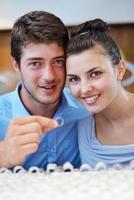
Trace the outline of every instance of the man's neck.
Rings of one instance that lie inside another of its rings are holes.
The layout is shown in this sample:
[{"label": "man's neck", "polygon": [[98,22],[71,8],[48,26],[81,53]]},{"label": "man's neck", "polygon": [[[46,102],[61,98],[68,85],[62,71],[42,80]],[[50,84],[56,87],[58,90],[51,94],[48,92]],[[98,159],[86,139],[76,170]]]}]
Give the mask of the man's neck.
[{"label": "man's neck", "polygon": [[30,97],[29,99],[23,98],[23,95],[22,95],[20,90],[20,97],[23,104],[27,111],[32,115],[38,115],[50,118],[54,118],[53,117],[57,110],[60,104],[60,101],[62,100],[58,99],[55,103],[49,104],[41,103],[37,101],[34,101],[32,98],[30,102]]}]

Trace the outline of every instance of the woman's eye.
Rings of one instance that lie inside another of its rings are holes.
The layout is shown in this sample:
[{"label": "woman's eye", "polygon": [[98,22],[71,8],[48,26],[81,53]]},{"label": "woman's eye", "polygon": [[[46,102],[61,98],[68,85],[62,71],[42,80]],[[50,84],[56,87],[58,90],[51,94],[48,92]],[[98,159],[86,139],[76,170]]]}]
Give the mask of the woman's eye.
[{"label": "woman's eye", "polygon": [[74,83],[79,81],[80,79],[77,77],[72,77],[68,79],[70,83],[71,82]]},{"label": "woman's eye", "polygon": [[94,71],[96,72],[92,72],[90,76],[93,77],[97,78],[101,76],[102,72],[100,71]]}]

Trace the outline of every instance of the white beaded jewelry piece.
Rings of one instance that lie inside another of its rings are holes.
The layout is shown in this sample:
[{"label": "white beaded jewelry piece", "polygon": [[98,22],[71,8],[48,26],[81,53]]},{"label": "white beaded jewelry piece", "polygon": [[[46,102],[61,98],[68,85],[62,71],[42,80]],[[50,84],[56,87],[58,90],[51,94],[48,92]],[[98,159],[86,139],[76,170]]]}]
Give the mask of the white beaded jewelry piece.
[{"label": "white beaded jewelry piece", "polygon": [[107,165],[103,162],[98,162],[95,167],[95,170],[99,171],[104,170],[108,169],[107,168]]},{"label": "white beaded jewelry piece", "polygon": [[92,167],[88,164],[84,163],[86,164],[82,164],[80,168],[80,172],[87,172],[92,170]]},{"label": "white beaded jewelry piece", "polygon": [[52,173],[57,171],[57,165],[54,163],[49,163],[47,166],[46,170],[48,173]]},{"label": "white beaded jewelry piece", "polygon": [[124,168],[123,167],[121,163],[116,163],[112,165],[112,168],[116,170],[120,170]]},{"label": "white beaded jewelry piece", "polygon": [[26,171],[23,167],[18,165],[17,167],[16,165],[13,169],[13,173],[25,173]]},{"label": "white beaded jewelry piece", "polygon": [[12,173],[11,170],[8,169],[3,167],[4,168],[0,168],[0,174],[5,174],[8,173],[6,174]]},{"label": "white beaded jewelry piece", "polygon": [[39,173],[44,172],[44,170],[35,166],[31,166],[33,167],[30,167],[28,171],[31,173]]},{"label": "white beaded jewelry piece", "polygon": [[70,172],[74,170],[74,167],[73,166],[70,162],[66,162],[63,166],[63,171],[66,172]]},{"label": "white beaded jewelry piece", "polygon": [[134,160],[131,160],[129,164],[128,169],[133,170],[134,170]]}]

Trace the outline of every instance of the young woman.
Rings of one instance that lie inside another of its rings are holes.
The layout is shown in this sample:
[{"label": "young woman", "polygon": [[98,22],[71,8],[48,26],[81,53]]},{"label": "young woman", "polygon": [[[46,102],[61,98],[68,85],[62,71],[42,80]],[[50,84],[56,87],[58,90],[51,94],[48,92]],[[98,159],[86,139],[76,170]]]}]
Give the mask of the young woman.
[{"label": "young woman", "polygon": [[105,163],[109,166],[111,166],[116,163],[121,163],[125,166],[128,166],[129,162],[134,159],[134,94],[127,92],[123,87],[121,83],[125,72],[125,64],[121,57],[119,49],[112,37],[107,23],[99,19],[88,21],[76,27],[72,33],[72,38],[71,38],[67,48],[67,77],[68,85],[72,93],[91,113],[90,118],[83,120],[79,125],[79,130],[84,125],[86,130],[84,134],[79,134],[79,145],[82,163],[87,163],[94,167],[97,163],[101,161]]}]

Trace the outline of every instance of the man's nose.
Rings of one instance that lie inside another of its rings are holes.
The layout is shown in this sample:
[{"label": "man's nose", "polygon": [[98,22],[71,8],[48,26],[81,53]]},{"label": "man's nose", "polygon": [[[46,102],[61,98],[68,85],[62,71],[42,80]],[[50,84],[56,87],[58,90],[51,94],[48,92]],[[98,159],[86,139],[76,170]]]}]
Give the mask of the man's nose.
[{"label": "man's nose", "polygon": [[49,81],[53,81],[55,78],[55,72],[52,65],[50,64],[46,64],[42,71],[42,78],[47,81],[48,80]]}]

